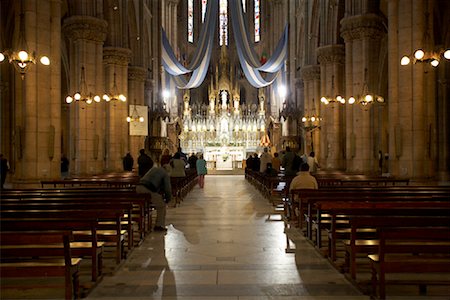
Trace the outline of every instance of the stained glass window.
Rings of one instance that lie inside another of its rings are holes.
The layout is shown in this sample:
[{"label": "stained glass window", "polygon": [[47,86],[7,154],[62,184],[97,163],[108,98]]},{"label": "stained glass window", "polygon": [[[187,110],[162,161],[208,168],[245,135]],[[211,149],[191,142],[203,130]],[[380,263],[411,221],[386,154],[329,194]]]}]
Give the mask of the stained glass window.
[{"label": "stained glass window", "polygon": [[259,42],[260,40],[260,0],[254,0],[254,18],[255,36],[255,42]]},{"label": "stained glass window", "polygon": [[193,43],[194,39],[193,33],[194,29],[194,19],[193,17],[194,13],[194,9],[193,0],[188,0],[188,10],[187,8],[188,14],[188,22],[187,26],[188,30],[188,42]]},{"label": "stained glass window", "polygon": [[228,45],[228,1],[226,0],[220,0],[219,7],[219,45],[222,46],[223,44]]},{"label": "stained glass window", "polygon": [[202,0],[202,23],[204,23],[204,21],[206,13],[207,0]]}]

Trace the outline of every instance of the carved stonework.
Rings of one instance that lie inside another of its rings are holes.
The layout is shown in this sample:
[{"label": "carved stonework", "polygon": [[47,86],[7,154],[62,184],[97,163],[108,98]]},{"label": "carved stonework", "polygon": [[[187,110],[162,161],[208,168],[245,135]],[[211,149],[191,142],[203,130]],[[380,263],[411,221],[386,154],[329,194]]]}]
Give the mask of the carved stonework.
[{"label": "carved stonework", "polygon": [[360,16],[349,17],[342,19],[341,24],[341,35],[346,42],[364,38],[375,39],[381,39],[386,33],[386,29],[382,19],[380,16],[373,14],[368,14]]},{"label": "carved stonework", "polygon": [[304,81],[317,80],[321,79],[320,78],[320,66],[318,65],[306,65],[308,66],[304,66],[301,70],[301,76]]},{"label": "carved stonework", "polygon": [[106,39],[108,25],[106,21],[101,19],[89,16],[72,16],[64,20],[63,28],[62,28],[64,32],[70,39],[74,40],[83,39],[99,43],[103,43]]},{"label": "carved stonework", "polygon": [[345,63],[345,46],[343,45],[337,44],[339,45],[330,45],[317,48],[316,52],[317,54],[318,60],[321,65],[334,63],[343,64]]},{"label": "carved stonework", "polygon": [[127,48],[111,47],[104,47],[103,50],[103,59],[105,64],[112,64],[126,66],[129,64],[131,57],[131,50]]},{"label": "carved stonework", "polygon": [[144,81],[147,79],[147,70],[144,68],[136,66],[130,66],[128,69],[128,80],[145,82]]}]

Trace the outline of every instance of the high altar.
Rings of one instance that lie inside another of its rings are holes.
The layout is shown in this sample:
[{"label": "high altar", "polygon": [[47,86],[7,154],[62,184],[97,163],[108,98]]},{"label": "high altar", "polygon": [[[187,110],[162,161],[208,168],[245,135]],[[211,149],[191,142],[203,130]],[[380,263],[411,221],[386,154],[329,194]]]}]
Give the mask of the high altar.
[{"label": "high altar", "polygon": [[235,79],[234,83],[226,46],[222,46],[220,54],[220,66],[215,67],[215,75],[212,79],[208,88],[209,104],[197,105],[191,105],[189,89],[183,95],[184,106],[182,123],[183,127],[180,136],[180,145],[185,153],[203,153],[205,159],[208,163],[208,168],[220,170],[230,170],[236,168],[242,168],[242,162],[249,154],[261,150],[261,139],[266,137],[265,96],[260,88],[258,95],[259,104],[246,105],[240,98],[239,87]]}]

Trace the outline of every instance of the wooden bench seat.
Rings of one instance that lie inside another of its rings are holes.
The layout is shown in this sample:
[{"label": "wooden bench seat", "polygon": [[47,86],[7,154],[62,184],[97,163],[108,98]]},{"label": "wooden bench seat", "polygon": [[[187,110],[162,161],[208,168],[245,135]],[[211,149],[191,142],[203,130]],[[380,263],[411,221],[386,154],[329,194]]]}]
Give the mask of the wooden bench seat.
[{"label": "wooden bench seat", "polygon": [[[394,227],[396,228],[385,227],[379,229],[379,241],[378,253],[368,255],[371,264],[372,276],[372,289],[374,297],[378,294],[380,299],[386,299],[386,274],[393,273],[450,273],[450,226],[444,227]],[[424,285],[435,283],[427,281],[424,277]],[[445,284],[450,284],[450,281]]]},{"label": "wooden bench seat", "polygon": [[[72,258],[70,243],[73,239],[73,234],[69,231],[29,231],[25,232],[15,231],[0,231],[2,245],[0,248],[0,257],[1,257],[0,270],[1,278],[22,277],[61,277],[65,279],[65,299],[79,298],[79,267],[81,260],[80,258]],[[48,254],[53,257],[47,257],[45,248],[49,245],[58,244],[63,246],[64,251],[56,253],[52,252]],[[22,250],[18,253],[11,249],[15,246]],[[19,248],[30,244],[34,245],[33,247],[23,248]],[[3,248],[8,246],[8,250]],[[2,285],[2,289],[7,287]],[[37,252],[40,256],[36,257]],[[45,247],[43,251],[41,247]]]},{"label": "wooden bench seat", "polygon": [[[94,218],[98,220],[115,220],[115,228],[104,242],[114,242],[115,246],[116,263],[119,264],[125,255],[124,250],[124,238],[121,223],[122,218],[124,213],[122,209],[116,208],[112,208],[104,209],[93,209],[89,210],[83,209],[71,210],[67,209],[41,210],[37,209],[31,210],[22,209],[18,210],[0,210],[0,216],[2,220],[16,220],[20,219],[27,220],[33,220],[42,219],[46,220],[61,219],[67,218],[68,219],[72,219],[85,220]],[[85,241],[92,241],[91,231],[86,231],[90,233],[82,239],[83,235],[76,237]],[[98,238],[101,242],[105,235],[104,235]]]},{"label": "wooden bench seat", "polygon": [[425,211],[419,212],[420,216],[385,216],[367,215],[351,216],[349,221],[350,227],[350,232],[349,239],[344,239],[341,241],[344,245],[345,259],[344,269],[349,271],[352,280],[356,280],[357,268],[356,258],[358,254],[372,254],[378,252],[379,241],[378,234],[373,238],[368,239],[360,234],[360,229],[366,229],[375,230],[382,227],[428,227],[432,226],[436,227],[448,225],[450,224],[450,216],[427,216]]}]

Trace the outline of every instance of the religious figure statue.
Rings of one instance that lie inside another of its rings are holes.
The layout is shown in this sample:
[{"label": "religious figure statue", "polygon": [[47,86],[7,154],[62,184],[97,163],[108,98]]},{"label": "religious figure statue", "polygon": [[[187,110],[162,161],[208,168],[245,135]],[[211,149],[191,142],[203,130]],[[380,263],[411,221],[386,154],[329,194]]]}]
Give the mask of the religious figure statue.
[{"label": "religious figure statue", "polygon": [[239,100],[238,98],[234,98],[234,112],[237,114],[239,111]]},{"label": "religious figure statue", "polygon": [[215,98],[210,98],[210,113],[213,114],[215,110]]},{"label": "religious figure statue", "polygon": [[227,93],[226,91],[222,91],[221,94],[222,105],[222,109],[225,110],[227,109]]}]

